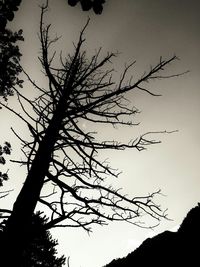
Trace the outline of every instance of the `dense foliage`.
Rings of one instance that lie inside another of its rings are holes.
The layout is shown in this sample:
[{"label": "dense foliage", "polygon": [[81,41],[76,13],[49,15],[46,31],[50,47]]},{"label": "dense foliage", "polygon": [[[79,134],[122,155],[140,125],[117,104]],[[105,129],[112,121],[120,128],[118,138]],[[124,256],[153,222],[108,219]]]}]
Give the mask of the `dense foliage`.
[{"label": "dense foliage", "polygon": [[0,70],[1,68],[0,77],[0,93],[7,101],[7,96],[13,95],[13,87],[17,85],[21,87],[22,87],[23,80],[19,79],[19,75],[22,70],[19,63],[20,58],[22,55],[20,52],[18,45],[15,43],[18,41],[23,41],[24,39],[22,35],[22,29],[17,32],[13,32],[9,30],[6,29],[2,32],[0,32]]},{"label": "dense foliage", "polygon": [[8,96],[13,95],[13,90],[14,86],[18,85],[22,87],[23,80],[19,80],[19,75],[22,70],[19,62],[22,55],[17,44],[15,44],[19,41],[23,41],[24,39],[22,35],[22,30],[15,32],[12,31],[7,28],[7,22],[13,20],[14,16],[14,11],[17,11],[21,0],[1,0],[0,3],[0,71],[0,93],[6,101]]},{"label": "dense foliage", "polygon": [[55,247],[59,244],[58,243],[56,239],[55,241],[50,233],[50,232],[45,229],[45,225],[47,221],[47,217],[43,217],[38,213],[34,215],[33,214],[32,227],[32,231],[31,231],[29,243],[25,250],[23,255],[22,264],[20,267],[40,267],[38,266],[47,267],[62,267],[65,262],[65,256],[57,257],[57,251]]},{"label": "dense foliage", "polygon": [[[51,234],[48,230],[47,231],[45,226],[47,221],[47,218],[43,216],[38,212],[32,216],[32,226],[29,232],[28,241],[28,242],[23,252],[21,262],[19,267],[55,267],[61,267],[64,265],[65,261],[65,257],[63,256],[58,257],[56,247],[58,244],[57,240],[53,239],[53,238]],[[4,231],[4,227],[1,227],[0,235],[0,239],[2,242],[2,239]],[[20,240],[17,241],[20,243]]]}]

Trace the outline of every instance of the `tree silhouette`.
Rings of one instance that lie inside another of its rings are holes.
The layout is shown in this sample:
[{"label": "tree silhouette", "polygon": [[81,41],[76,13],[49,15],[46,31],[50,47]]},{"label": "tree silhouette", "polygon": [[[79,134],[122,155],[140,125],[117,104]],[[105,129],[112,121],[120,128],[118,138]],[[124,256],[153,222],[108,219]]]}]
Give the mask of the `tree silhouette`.
[{"label": "tree silhouette", "polygon": [[[47,221],[46,217],[42,216],[40,212],[35,213],[37,214],[33,214],[32,218],[32,222],[28,238],[27,246],[24,249],[20,265],[20,267],[37,267],[41,266],[46,267],[61,267],[63,266],[65,262],[65,256],[57,257],[57,252],[56,247],[58,244],[57,240],[54,240],[51,234],[45,227]],[[3,232],[4,228],[0,231],[0,239],[1,237]]]},{"label": "tree silhouette", "polygon": [[37,213],[33,215],[32,220],[32,224],[30,236],[28,245],[23,252],[22,261],[21,267],[35,267],[39,266],[48,267],[61,267],[63,266],[65,262],[65,256],[57,257],[57,252],[56,248],[55,248],[58,244],[57,240],[54,240],[52,236],[48,230],[47,231],[45,227],[47,220],[47,218],[41,216],[40,213]]},{"label": "tree silhouette", "polygon": [[[27,176],[20,192],[14,204],[12,212],[6,222],[1,250],[2,256],[6,263],[4,266],[20,266],[20,261],[24,248],[28,243],[29,232],[31,228],[32,218],[37,202],[43,205],[52,213],[46,225],[47,230],[53,227],[81,227],[89,232],[93,224],[105,225],[110,221],[126,221],[135,225],[143,227],[143,222],[137,220],[146,214],[155,220],[155,225],[166,215],[154,201],[154,197],[159,191],[143,196],[129,197],[107,183],[106,177],[118,177],[119,172],[109,166],[108,161],[102,161],[96,156],[103,150],[123,150],[127,148],[140,150],[144,150],[146,146],[159,143],[159,141],[151,140],[150,133],[146,133],[126,143],[110,140],[101,140],[96,131],[99,126],[109,126],[113,127],[122,126],[126,127],[136,125],[129,119],[139,112],[135,107],[130,107],[126,94],[131,91],[136,90],[143,91],[153,96],[157,96],[147,88],[151,80],[166,78],[161,73],[166,65],[175,60],[176,56],[166,60],[160,58],[159,62],[134,82],[127,78],[132,66],[136,63],[135,61],[126,66],[118,82],[113,81],[112,74],[114,70],[107,67],[117,54],[111,53],[102,58],[100,50],[88,59],[83,48],[84,41],[84,32],[89,22],[89,20],[81,32],[73,54],[63,58],[60,54],[60,67],[55,60],[55,53],[51,54],[52,49],[58,38],[51,39],[49,35],[50,25],[44,26],[44,16],[49,5],[41,6],[40,36],[41,50],[40,62],[43,68],[48,84],[48,88],[42,88],[23,70],[28,80],[36,89],[38,96],[34,99],[29,99],[14,88],[22,109],[20,113],[4,103],[0,104],[18,116],[28,127],[32,140],[24,140],[13,128],[12,130],[22,142],[25,160],[14,161],[27,166]],[[81,126],[84,122],[90,124],[90,130]],[[34,111],[34,115],[29,112],[30,108]]]}]

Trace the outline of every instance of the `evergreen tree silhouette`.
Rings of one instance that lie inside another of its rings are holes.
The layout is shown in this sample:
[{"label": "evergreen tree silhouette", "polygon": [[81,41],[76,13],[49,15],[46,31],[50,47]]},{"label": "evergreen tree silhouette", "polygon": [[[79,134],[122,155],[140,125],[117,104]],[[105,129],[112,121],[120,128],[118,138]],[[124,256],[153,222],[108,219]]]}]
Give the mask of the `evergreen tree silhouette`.
[{"label": "evergreen tree silhouette", "polygon": [[22,263],[20,267],[40,267],[38,266],[47,267],[61,267],[63,266],[65,262],[65,256],[57,257],[57,251],[55,247],[58,245],[58,241],[54,239],[53,238],[50,232],[51,231],[46,230],[45,225],[47,223],[47,219],[46,217],[42,217],[40,213],[38,212],[39,213],[34,214],[32,218],[32,227],[30,233],[29,242],[25,250],[24,251],[22,258]]},{"label": "evergreen tree silhouette", "polygon": [[[58,241],[53,238],[49,230],[45,227],[48,220],[45,216],[42,216],[40,212],[38,212],[32,216],[32,222],[27,240],[27,244],[23,251],[22,256],[20,260],[20,267],[62,267],[65,263],[65,257],[63,256],[58,257],[56,247],[58,245]],[[0,232],[0,239],[2,243],[3,232],[4,228],[2,226],[2,230]],[[20,240],[17,241],[20,243]]]}]

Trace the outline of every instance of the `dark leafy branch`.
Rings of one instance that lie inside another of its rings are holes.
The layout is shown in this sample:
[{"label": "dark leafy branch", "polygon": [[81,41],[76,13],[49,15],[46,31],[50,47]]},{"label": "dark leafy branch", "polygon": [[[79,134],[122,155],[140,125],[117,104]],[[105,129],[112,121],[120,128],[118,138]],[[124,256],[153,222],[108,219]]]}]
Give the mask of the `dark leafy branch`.
[{"label": "dark leafy branch", "polygon": [[19,63],[22,55],[19,48],[17,44],[18,41],[23,41],[24,39],[22,35],[22,31],[21,29],[16,32],[11,31],[7,27],[7,22],[13,20],[14,16],[14,12],[18,10],[18,6],[20,5],[21,0],[7,0],[3,1],[0,1],[0,71],[0,95],[4,97],[5,100],[7,100],[7,97],[13,95],[13,87],[17,85],[22,88],[23,81],[18,77],[22,70]]},{"label": "dark leafy branch", "polygon": [[21,0],[1,0],[0,3],[0,31],[6,30],[5,29],[8,21],[12,21],[14,17],[14,12],[16,12],[17,11],[19,6],[21,2]]}]

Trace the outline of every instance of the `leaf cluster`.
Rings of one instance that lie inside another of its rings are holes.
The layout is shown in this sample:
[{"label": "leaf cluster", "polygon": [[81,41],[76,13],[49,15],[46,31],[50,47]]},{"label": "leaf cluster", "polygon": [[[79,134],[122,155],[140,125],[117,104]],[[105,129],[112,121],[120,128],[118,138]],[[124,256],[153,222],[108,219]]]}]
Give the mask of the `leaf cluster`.
[{"label": "leaf cluster", "polygon": [[95,14],[101,14],[103,10],[103,5],[105,2],[105,0],[68,0],[68,4],[71,6],[75,6],[79,1],[81,6],[81,7],[83,11],[89,11],[90,9],[94,9],[93,10]]},{"label": "leaf cluster", "polygon": [[[5,142],[3,146],[0,145],[0,164],[6,165],[4,164],[6,164],[6,160],[4,156],[5,155],[10,155],[11,153],[11,146],[9,142]],[[8,180],[8,176],[7,172],[1,172],[0,170],[0,186],[3,186],[3,182]]]},{"label": "leaf cluster", "polygon": [[5,30],[5,29],[7,22],[8,21],[12,21],[14,17],[14,12],[18,10],[18,8],[19,4],[20,6],[21,0],[1,0],[0,3],[0,31]]}]

